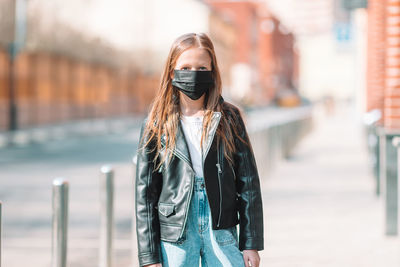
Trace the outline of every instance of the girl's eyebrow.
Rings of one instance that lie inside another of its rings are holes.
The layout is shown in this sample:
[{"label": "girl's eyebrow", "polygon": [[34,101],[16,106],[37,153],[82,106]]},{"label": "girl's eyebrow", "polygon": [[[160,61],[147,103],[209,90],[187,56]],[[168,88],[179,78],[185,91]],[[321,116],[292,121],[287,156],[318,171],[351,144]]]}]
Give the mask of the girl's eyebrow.
[{"label": "girl's eyebrow", "polygon": [[[207,67],[208,64],[205,62],[198,62],[200,63],[196,65],[199,67]],[[210,63],[210,65],[211,65],[211,64]]]},{"label": "girl's eyebrow", "polygon": [[202,62],[200,60],[198,64],[195,64],[185,63],[179,66],[180,67],[184,67],[193,66],[193,65],[197,67],[207,67],[208,64],[206,62]]}]

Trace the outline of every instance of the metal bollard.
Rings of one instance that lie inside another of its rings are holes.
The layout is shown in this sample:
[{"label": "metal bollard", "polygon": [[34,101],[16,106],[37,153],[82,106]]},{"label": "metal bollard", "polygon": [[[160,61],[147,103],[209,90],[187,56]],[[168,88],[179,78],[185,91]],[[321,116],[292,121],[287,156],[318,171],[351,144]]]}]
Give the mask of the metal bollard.
[{"label": "metal bollard", "polygon": [[375,194],[380,197],[381,191],[381,185],[382,181],[381,176],[380,165],[382,162],[380,153],[383,148],[379,146],[383,143],[382,142],[380,134],[381,130],[379,128],[378,124],[382,117],[382,112],[378,109],[374,109],[364,114],[363,119],[366,131],[367,137],[367,142],[369,150],[370,157],[371,159],[373,172],[376,184],[375,190]]},{"label": "metal bollard", "polygon": [[398,217],[399,209],[399,205],[400,195],[398,189],[400,178],[400,136],[394,136],[392,140],[392,145],[396,148],[397,152],[397,160],[395,168],[395,171],[397,175],[397,197],[396,201],[397,207],[397,215]]},{"label": "metal bollard", "polygon": [[393,131],[382,129],[382,136],[384,140],[384,144],[381,148],[381,152],[382,160],[381,168],[383,171],[382,177],[384,181],[384,187],[383,194],[385,206],[385,234],[394,236],[398,235],[399,209],[399,205],[398,201],[399,197],[398,182],[398,174],[397,169],[398,161],[397,159],[398,155],[398,151],[397,147],[393,146],[393,138],[400,135],[400,134]]},{"label": "metal bollard", "polygon": [[[134,207],[132,214],[132,259],[132,263],[131,267],[134,267],[139,266],[137,249],[137,245],[136,226],[136,210]],[[135,187],[136,183],[135,178],[136,180],[136,171],[137,159],[137,155],[135,155],[132,159],[132,170],[133,174],[132,178],[133,188],[133,202],[135,202],[135,197],[136,191]]]},{"label": "metal bollard", "polygon": [[[396,148],[400,149],[400,138],[398,135],[396,138],[395,136],[392,140],[392,142],[393,146],[398,147]],[[400,152],[399,149],[398,152]]]},{"label": "metal bollard", "polygon": [[373,146],[372,147],[371,156],[373,164],[373,172],[375,179],[375,192],[376,196],[380,196],[381,192],[381,185],[380,168],[380,155],[381,151],[380,144],[380,139],[377,128],[375,127],[374,126],[373,131],[373,132],[371,136],[371,142]]},{"label": "metal bollard", "polygon": [[100,232],[100,236],[99,267],[111,267],[113,263],[113,225],[114,217],[113,213],[114,191],[114,171],[111,166],[104,166],[101,168],[100,183],[100,199],[101,205]]},{"label": "metal bollard", "polygon": [[67,181],[63,178],[57,178],[53,180],[53,196],[52,203],[53,207],[52,244],[52,260],[51,267],[67,267],[67,243],[68,209],[68,189],[69,185]]},{"label": "metal bollard", "polygon": [[2,236],[2,203],[0,200],[0,267],[1,267],[1,262],[2,262],[1,258],[3,257],[1,257],[2,253],[1,255],[2,248],[1,244]]}]

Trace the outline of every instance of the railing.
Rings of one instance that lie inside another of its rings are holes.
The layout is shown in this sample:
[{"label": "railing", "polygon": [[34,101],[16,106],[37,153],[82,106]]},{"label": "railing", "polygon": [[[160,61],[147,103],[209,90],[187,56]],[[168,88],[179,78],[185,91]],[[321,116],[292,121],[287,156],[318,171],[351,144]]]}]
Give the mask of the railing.
[{"label": "railing", "polygon": [[266,110],[256,111],[249,114],[247,118],[248,122],[248,132],[255,155],[258,169],[260,177],[267,177],[275,167],[281,159],[289,158],[297,144],[305,135],[311,131],[313,122],[312,121],[312,106],[304,106],[295,108],[281,109],[278,111]]}]

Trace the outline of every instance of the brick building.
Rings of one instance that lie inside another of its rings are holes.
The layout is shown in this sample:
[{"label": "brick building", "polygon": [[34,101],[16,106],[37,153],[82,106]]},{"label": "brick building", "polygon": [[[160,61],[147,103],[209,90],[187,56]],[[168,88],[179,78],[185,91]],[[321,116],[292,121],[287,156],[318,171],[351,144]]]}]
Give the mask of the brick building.
[{"label": "brick building", "polygon": [[368,48],[367,81],[367,112],[376,109],[381,111],[382,116],[379,125],[388,130],[400,130],[400,34],[400,1],[396,0],[370,0],[368,11]]},{"label": "brick building", "polygon": [[[207,32],[213,40],[217,53],[224,86],[224,93],[237,102],[253,105],[265,105],[274,99],[279,88],[295,88],[297,59],[293,50],[294,38],[266,8],[263,2],[253,1],[174,0],[167,2],[160,0],[130,2],[129,7],[135,7],[135,23],[113,23],[111,26],[101,20],[97,23],[85,25],[75,19],[75,9],[97,19],[113,15],[118,15],[114,19],[120,21],[130,21],[132,13],[126,12],[109,14],[107,7],[109,3],[98,9],[93,9],[96,3],[77,2],[71,5],[64,1],[58,0],[53,5],[47,5],[45,0],[28,1],[27,14],[28,27],[25,45],[13,62],[9,58],[7,47],[12,38],[8,33],[12,32],[13,10],[14,0],[6,0],[1,3],[0,30],[4,34],[0,36],[0,131],[10,130],[10,121],[14,121],[19,129],[75,120],[121,116],[128,116],[133,113],[146,111],[158,86],[160,73],[172,42],[179,35],[188,32]],[[132,39],[120,40],[122,33],[142,37],[134,39],[134,44],[129,43]],[[10,119],[14,113],[9,110],[15,105],[16,120]],[[104,24],[108,25],[103,31],[95,26]],[[61,7],[65,8],[64,16],[60,16]],[[118,6],[123,7],[128,2],[122,1]],[[15,86],[9,86],[12,80]],[[121,29],[116,26],[124,25]]]},{"label": "brick building", "polygon": [[294,49],[295,37],[281,23],[280,21],[269,12],[264,2],[254,1],[247,1],[205,0],[214,10],[223,16],[231,18],[237,34],[237,41],[234,46],[234,63],[231,69],[231,85],[228,91],[240,101],[254,105],[262,105],[271,102],[276,96],[279,89],[289,89],[293,90],[297,87],[294,81],[297,81],[297,55]]},{"label": "brick building", "polygon": [[367,111],[379,110],[382,115],[379,121],[376,123],[375,128],[379,141],[377,144],[377,169],[380,170],[377,175],[378,187],[377,194],[382,189],[386,205],[385,220],[386,224],[385,231],[387,235],[397,235],[398,231],[398,173],[399,171],[397,149],[392,142],[394,137],[400,136],[400,0],[370,0],[368,3],[368,48],[367,71],[367,93],[366,97],[367,103]]}]

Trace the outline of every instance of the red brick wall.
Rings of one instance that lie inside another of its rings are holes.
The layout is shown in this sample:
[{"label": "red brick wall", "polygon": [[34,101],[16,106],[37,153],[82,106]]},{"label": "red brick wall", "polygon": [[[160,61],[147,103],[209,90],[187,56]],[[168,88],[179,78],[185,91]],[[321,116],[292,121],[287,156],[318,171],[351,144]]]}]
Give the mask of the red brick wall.
[{"label": "red brick wall", "polygon": [[385,77],[384,73],[385,69],[385,0],[369,0],[368,7],[368,29],[367,52],[367,92],[366,96],[367,104],[367,112],[376,109],[383,111],[383,101],[385,81]]},{"label": "red brick wall", "polygon": [[384,109],[384,127],[388,129],[400,129],[400,0],[387,0],[386,3],[386,66],[385,70],[386,78],[386,84],[384,94],[384,103],[383,101]]},{"label": "red brick wall", "polygon": [[[159,84],[159,75],[143,75],[134,69],[110,67],[104,64],[75,60],[68,57],[47,53],[22,53],[17,58],[15,64],[15,86],[18,122],[18,128],[25,128],[44,124],[57,123],[78,119],[101,118],[115,116],[128,116],[129,114],[147,111],[149,105]],[[9,117],[8,108],[9,103],[8,84],[9,79],[8,68],[9,61],[6,51],[0,49],[0,131],[7,130]]]},{"label": "red brick wall", "polygon": [[367,71],[367,92],[366,96],[367,104],[367,111],[377,109],[381,110],[383,116],[379,124],[388,129],[400,129],[400,0],[370,0],[368,7],[368,26]]},{"label": "red brick wall", "polygon": [[0,130],[6,129],[8,126],[8,108],[9,110],[8,103],[9,94],[8,91],[8,83],[9,77],[8,58],[7,54],[5,50],[0,48]]}]

